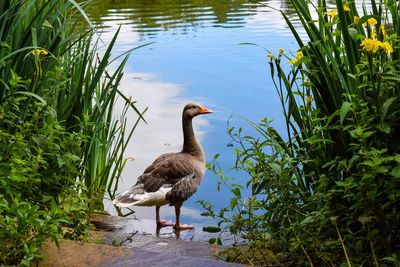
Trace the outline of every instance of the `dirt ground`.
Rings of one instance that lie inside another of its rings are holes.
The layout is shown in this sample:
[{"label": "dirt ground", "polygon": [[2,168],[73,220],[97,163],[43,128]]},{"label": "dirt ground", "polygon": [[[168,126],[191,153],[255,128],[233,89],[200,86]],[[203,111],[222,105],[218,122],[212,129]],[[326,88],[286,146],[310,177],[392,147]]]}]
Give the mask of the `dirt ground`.
[{"label": "dirt ground", "polygon": [[132,249],[107,245],[83,242],[79,242],[68,240],[61,240],[59,249],[53,242],[47,241],[42,248],[42,251],[46,257],[37,266],[49,267],[80,266],[84,267],[99,266],[108,266],[113,265],[116,261],[129,255],[133,252]]}]

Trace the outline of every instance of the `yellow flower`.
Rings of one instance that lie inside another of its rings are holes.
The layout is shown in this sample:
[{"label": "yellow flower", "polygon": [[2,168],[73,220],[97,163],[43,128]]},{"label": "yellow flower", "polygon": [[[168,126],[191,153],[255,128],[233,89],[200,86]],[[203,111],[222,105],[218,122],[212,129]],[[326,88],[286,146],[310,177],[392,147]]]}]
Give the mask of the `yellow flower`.
[{"label": "yellow flower", "polygon": [[325,13],[332,19],[330,20],[334,20],[337,15],[337,10],[335,9],[333,9],[328,12]]},{"label": "yellow flower", "polygon": [[356,24],[359,22],[359,17],[358,16],[354,16],[353,20],[355,25]]},{"label": "yellow flower", "polygon": [[306,103],[309,104],[310,104],[311,100],[311,96],[308,94],[307,93],[306,99]]},{"label": "yellow flower", "polygon": [[371,32],[371,36],[372,38],[376,38],[376,36],[377,34],[375,29],[374,28]]},{"label": "yellow flower", "polygon": [[377,24],[377,20],[375,18],[371,18],[367,20],[368,24],[372,26],[376,25]]},{"label": "yellow flower", "polygon": [[299,53],[298,51],[296,57],[299,61],[302,57],[303,58],[304,55],[303,54],[300,50]]},{"label": "yellow flower", "polygon": [[366,38],[361,42],[361,46],[362,46],[364,50],[374,53],[381,47],[381,42],[379,40]]},{"label": "yellow flower", "polygon": [[384,25],[380,25],[382,26],[380,28],[383,35],[383,36],[387,36],[386,30]]},{"label": "yellow flower", "polygon": [[295,58],[291,60],[289,60],[289,64],[290,63],[294,65],[298,64],[301,58],[302,59],[304,57],[303,53],[300,51],[298,51]]},{"label": "yellow flower", "polygon": [[38,56],[42,55],[46,55],[49,53],[45,50],[39,49],[35,49],[30,52],[34,55],[38,55]]},{"label": "yellow flower", "polygon": [[283,47],[282,49],[281,47],[279,50],[279,56],[283,55],[284,51]]},{"label": "yellow flower", "polygon": [[386,41],[386,42],[381,43],[380,46],[382,48],[388,52],[388,53],[392,53],[393,52],[393,48],[391,44],[390,43]]},{"label": "yellow flower", "polygon": [[273,55],[270,53],[268,53],[267,56],[269,58],[272,60],[273,59]]},{"label": "yellow flower", "polygon": [[297,58],[293,58],[295,59],[289,60],[289,64],[290,63],[294,65],[296,65],[298,63],[298,59]]},{"label": "yellow flower", "polygon": [[343,8],[345,12],[349,12],[350,10],[349,4],[344,4]]}]

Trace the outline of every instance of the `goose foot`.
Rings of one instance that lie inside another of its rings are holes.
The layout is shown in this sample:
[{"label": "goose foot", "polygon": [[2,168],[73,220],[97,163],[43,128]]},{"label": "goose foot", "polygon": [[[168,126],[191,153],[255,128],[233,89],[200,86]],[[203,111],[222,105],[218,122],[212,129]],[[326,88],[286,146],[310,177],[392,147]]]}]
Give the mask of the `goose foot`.
[{"label": "goose foot", "polygon": [[157,225],[158,227],[162,227],[173,226],[174,224],[170,221],[163,220],[159,220],[158,222],[157,220]]},{"label": "goose foot", "polygon": [[173,228],[176,230],[185,230],[194,229],[194,226],[186,224],[175,224]]}]

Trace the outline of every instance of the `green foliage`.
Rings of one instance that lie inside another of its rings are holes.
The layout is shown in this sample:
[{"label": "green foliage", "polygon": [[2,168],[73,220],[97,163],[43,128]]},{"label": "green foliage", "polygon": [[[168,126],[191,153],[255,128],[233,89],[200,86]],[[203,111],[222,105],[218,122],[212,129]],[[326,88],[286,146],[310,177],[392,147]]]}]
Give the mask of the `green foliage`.
[{"label": "green foliage", "polygon": [[21,265],[28,266],[32,260],[40,255],[39,250],[40,246],[45,239],[49,237],[59,238],[61,234],[60,222],[55,211],[49,211],[39,210],[38,206],[18,199],[8,202],[2,195],[0,207],[1,218],[0,223],[0,265]]},{"label": "green foliage", "polygon": [[[39,247],[46,238],[51,238],[55,241],[62,237],[71,238],[77,238],[85,235],[88,230],[89,222],[87,213],[88,209],[88,201],[83,194],[79,194],[85,188],[76,188],[75,177],[79,175],[80,155],[81,134],[67,132],[58,122],[54,110],[46,104],[36,99],[31,100],[28,106],[22,106],[30,96],[24,95],[17,97],[8,97],[2,104],[0,110],[1,119],[0,124],[0,193],[2,201],[0,205],[0,264],[11,264],[28,266],[31,261],[40,256]],[[72,232],[64,235],[61,230],[61,226],[73,228]],[[30,111],[24,115],[23,108]]]},{"label": "green foliage", "polygon": [[[257,124],[249,122],[259,133],[258,137],[245,136],[242,129],[229,128],[228,132],[237,146],[235,152],[237,159],[235,167],[250,177],[245,191],[231,183],[223,174],[215,161],[209,167],[219,175],[221,182],[227,184],[233,195],[230,206],[217,213],[208,205],[203,203],[207,211],[204,215],[220,218],[220,225],[224,225],[234,234],[240,234],[250,242],[251,247],[260,250],[262,244],[271,240],[284,254],[280,261],[302,265],[318,266],[399,264],[400,235],[399,194],[400,147],[397,139],[400,133],[400,110],[399,41],[397,37],[400,32],[398,3],[391,1],[378,3],[371,1],[371,11],[364,7],[363,15],[359,15],[354,4],[336,1],[336,11],[326,7],[325,1],[319,1],[315,9],[307,1],[299,0],[292,3],[308,36],[308,42],[304,43],[287,17],[283,14],[300,47],[295,59],[290,60],[292,67],[287,74],[284,70],[282,60],[290,57],[281,52],[276,56],[269,53],[271,74],[281,101],[287,129],[285,135],[279,134],[266,119]],[[311,13],[318,14],[318,20],[312,19]]]},{"label": "green foliage", "polygon": [[[48,198],[47,203],[40,204],[22,200],[22,197],[14,193],[11,199],[1,194],[0,211],[0,265],[16,265],[29,266],[34,259],[41,258],[40,247],[45,240],[50,238],[57,243],[60,238],[76,239],[84,237],[88,233],[89,227],[89,220],[87,212],[88,200],[71,188],[61,193],[57,199]],[[64,232],[67,226],[69,230]],[[42,198],[47,196],[41,194]]]},{"label": "green foliage", "polygon": [[20,192],[22,199],[34,202],[41,202],[42,197],[39,192],[49,196],[57,196],[64,187],[72,186],[75,182],[74,178],[79,174],[80,149],[81,135],[74,133],[68,133],[57,121],[56,115],[53,109],[39,101],[31,101],[25,108],[31,112],[23,115],[22,103],[25,104],[28,96],[22,96],[18,97],[10,97],[2,103],[0,114],[2,118],[0,122],[0,152],[1,158],[0,169],[1,177],[2,194],[11,197],[16,192]]},{"label": "green foliage", "polygon": [[[83,238],[89,229],[88,211],[102,208],[102,201],[106,191],[112,196],[118,183],[113,179],[118,179],[125,163],[123,153],[137,123],[143,118],[132,102],[119,92],[118,88],[127,56],[122,59],[113,72],[107,70],[110,64],[117,59],[111,59],[111,50],[117,37],[118,31],[111,42],[99,56],[98,40],[82,8],[73,1],[39,1],[35,0],[21,1],[4,0],[0,2],[0,190],[1,199],[0,238],[0,264],[27,265],[40,255],[38,248],[43,241],[49,237],[56,241],[61,237],[75,239]],[[113,107],[119,95],[125,103],[121,121],[113,119]],[[129,108],[139,114],[135,126],[128,130],[125,115]]]}]

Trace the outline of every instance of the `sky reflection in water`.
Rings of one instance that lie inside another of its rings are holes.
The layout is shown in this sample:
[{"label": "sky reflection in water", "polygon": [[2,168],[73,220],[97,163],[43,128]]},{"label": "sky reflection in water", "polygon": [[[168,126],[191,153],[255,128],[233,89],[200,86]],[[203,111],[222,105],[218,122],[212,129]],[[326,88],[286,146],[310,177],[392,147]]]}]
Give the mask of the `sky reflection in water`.
[{"label": "sky reflection in water", "polygon": [[[117,42],[114,54],[118,54],[136,46],[151,42],[156,42],[133,52],[128,62],[122,84],[123,91],[135,101],[140,109],[149,108],[145,115],[148,124],[141,123],[135,132],[126,154],[136,160],[127,163],[119,191],[125,190],[135,183],[136,179],[153,160],[162,153],[179,151],[182,144],[181,117],[182,109],[185,103],[194,101],[214,110],[214,114],[195,118],[194,123],[195,131],[203,146],[208,160],[212,159],[214,154],[220,154],[219,163],[229,176],[238,177],[238,183],[245,184],[246,176],[229,170],[234,164],[233,148],[226,145],[230,141],[225,129],[230,115],[239,115],[256,122],[265,117],[275,120],[273,125],[282,130],[283,124],[279,102],[269,74],[268,60],[265,51],[261,47],[240,45],[240,43],[254,43],[266,48],[276,55],[280,48],[296,53],[297,48],[279,12],[263,6],[252,4],[248,1],[210,1],[111,1],[104,1],[89,13],[105,29],[102,38],[107,44],[118,27],[122,24],[121,33]],[[184,204],[182,212],[182,222],[205,224],[205,218],[200,216],[201,208],[196,202],[202,199],[212,203],[219,209],[229,204],[230,195],[224,190],[217,192],[217,177],[208,170],[197,193]],[[135,208],[137,218],[154,219],[155,213],[154,208]],[[166,218],[174,220],[172,207],[162,207],[161,214]],[[284,7],[288,11],[287,1],[264,1],[276,8]],[[247,124],[237,117],[233,117],[232,121],[234,126],[243,126]],[[106,202],[107,209],[113,211],[111,204]],[[171,5],[158,8],[158,4]],[[255,133],[248,129],[249,134]]]}]

